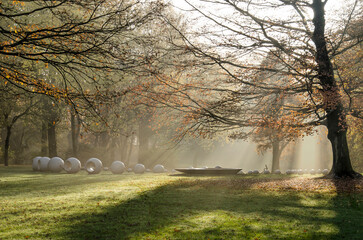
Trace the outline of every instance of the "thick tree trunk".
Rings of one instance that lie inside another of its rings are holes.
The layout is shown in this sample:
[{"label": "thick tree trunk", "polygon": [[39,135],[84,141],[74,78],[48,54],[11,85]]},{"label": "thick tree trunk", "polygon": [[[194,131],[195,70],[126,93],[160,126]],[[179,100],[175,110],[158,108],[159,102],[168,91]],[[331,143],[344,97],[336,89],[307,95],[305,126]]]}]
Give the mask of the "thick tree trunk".
[{"label": "thick tree trunk", "polygon": [[47,124],[44,122],[42,122],[41,135],[41,154],[42,156],[46,156],[48,155],[47,152],[48,152],[47,143],[48,139],[47,134],[47,129],[48,131]]},{"label": "thick tree trunk", "polygon": [[325,103],[325,108],[327,115],[328,138],[332,144],[333,156],[333,164],[330,175],[334,177],[360,177],[361,175],[355,172],[352,168],[350,160],[346,136],[347,129],[346,118],[343,108],[341,97],[334,77],[334,73],[327,49],[325,35],[325,24],[324,9],[325,3],[320,0],[314,0],[312,6],[314,13],[313,23],[315,28],[313,34],[312,39],[316,47],[316,60],[318,67],[318,76],[323,89],[322,91]]},{"label": "thick tree trunk", "polygon": [[10,142],[11,130],[11,126],[7,126],[6,131],[6,136],[4,146],[4,156],[3,154],[4,162],[4,166],[8,166],[9,164],[9,154]]},{"label": "thick tree trunk", "polygon": [[50,122],[48,125],[48,143],[49,157],[53,157],[57,156],[57,151],[56,134],[56,124],[54,122]]},{"label": "thick tree trunk", "polygon": [[333,155],[333,161],[332,168],[330,174],[331,176],[340,178],[343,177],[350,177],[352,178],[361,177],[361,175],[355,172],[352,167],[349,154],[349,150],[346,136],[347,132],[346,127],[342,127],[342,117],[345,124],[345,117],[341,105],[338,105],[335,110],[328,113],[328,119],[327,123],[328,131],[328,138],[331,142]]},{"label": "thick tree trunk", "polygon": [[280,147],[280,143],[279,141],[275,141],[272,145],[272,151],[273,155],[272,158],[272,172],[276,170],[280,169],[280,165],[279,165],[281,153]]}]

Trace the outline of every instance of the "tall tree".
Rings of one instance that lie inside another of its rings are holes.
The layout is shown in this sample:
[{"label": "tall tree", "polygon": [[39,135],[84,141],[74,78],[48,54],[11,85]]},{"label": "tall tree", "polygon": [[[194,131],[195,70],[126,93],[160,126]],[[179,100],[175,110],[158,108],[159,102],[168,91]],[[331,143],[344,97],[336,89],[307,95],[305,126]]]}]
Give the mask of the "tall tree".
[{"label": "tall tree", "polygon": [[[330,175],[336,177],[361,177],[352,169],[346,137],[348,127],[346,119],[347,113],[362,118],[361,111],[354,111],[354,105],[344,105],[342,86],[337,80],[332,62],[341,54],[361,43],[361,37],[350,38],[348,31],[354,22],[360,17],[361,2],[357,0],[347,1],[339,14],[340,21],[339,26],[331,13],[326,11],[327,4],[331,1],[323,0],[270,0],[266,1],[256,0],[243,0],[239,1],[221,0],[207,1],[186,1],[199,19],[203,17],[207,20],[208,28],[202,26],[193,33],[183,35],[186,45],[179,46],[188,50],[200,58],[206,59],[205,64],[214,64],[220,67],[230,79],[228,88],[218,88],[219,96],[207,106],[198,110],[199,116],[198,120],[206,129],[210,127],[212,121],[216,128],[227,125],[241,128],[234,136],[246,136],[250,130],[265,124],[266,119],[259,115],[259,109],[266,108],[261,100],[266,96],[275,94],[279,92],[290,98],[300,99],[295,102],[286,102],[283,107],[286,115],[285,127],[289,127],[292,134],[301,131],[309,133],[313,132],[313,126],[324,125],[328,128],[328,137],[331,143],[333,154],[333,164]],[[261,73],[279,74],[285,81],[281,84],[265,79],[260,79]],[[266,57],[278,63],[278,68],[260,64]]]},{"label": "tall tree", "polygon": [[13,127],[18,121],[20,119],[30,113],[31,110],[34,106],[34,104],[29,96],[26,96],[21,90],[19,93],[19,89],[14,89],[10,86],[6,85],[2,85],[0,90],[1,94],[0,101],[0,122],[2,126],[5,130],[4,146],[3,151],[3,157],[4,165],[7,166],[9,165],[9,160],[10,140],[12,133]]}]

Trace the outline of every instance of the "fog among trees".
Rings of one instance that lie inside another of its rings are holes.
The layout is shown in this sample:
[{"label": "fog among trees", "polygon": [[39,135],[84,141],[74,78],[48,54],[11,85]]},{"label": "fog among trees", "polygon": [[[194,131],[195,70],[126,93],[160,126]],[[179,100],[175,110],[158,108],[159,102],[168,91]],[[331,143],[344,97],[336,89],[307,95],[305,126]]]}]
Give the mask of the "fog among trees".
[{"label": "fog among trees", "polygon": [[[359,178],[363,168],[362,71],[362,3],[358,0],[345,1],[339,9],[333,7],[334,2],[326,0],[252,0],[245,1],[213,0],[185,1],[181,4],[174,1],[63,0],[57,1],[38,0],[34,1],[0,1],[0,81],[1,164],[7,165],[24,164],[29,165],[35,156],[77,157],[83,162],[92,157],[99,157],[107,166],[117,159],[129,166],[142,162],[148,169],[160,162],[170,169],[178,167],[217,165],[261,169],[266,165],[272,170],[300,167],[309,168],[330,168],[329,177],[344,177]],[[314,161],[304,155],[314,147],[317,157]]]}]

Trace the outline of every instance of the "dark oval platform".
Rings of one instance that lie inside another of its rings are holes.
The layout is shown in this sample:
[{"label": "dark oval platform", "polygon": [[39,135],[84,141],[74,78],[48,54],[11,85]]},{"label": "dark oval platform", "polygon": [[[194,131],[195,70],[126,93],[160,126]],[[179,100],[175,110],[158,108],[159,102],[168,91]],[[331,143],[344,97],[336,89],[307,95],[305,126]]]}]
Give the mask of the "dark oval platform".
[{"label": "dark oval platform", "polygon": [[188,174],[208,175],[232,175],[236,174],[243,169],[231,168],[177,168],[174,170]]}]

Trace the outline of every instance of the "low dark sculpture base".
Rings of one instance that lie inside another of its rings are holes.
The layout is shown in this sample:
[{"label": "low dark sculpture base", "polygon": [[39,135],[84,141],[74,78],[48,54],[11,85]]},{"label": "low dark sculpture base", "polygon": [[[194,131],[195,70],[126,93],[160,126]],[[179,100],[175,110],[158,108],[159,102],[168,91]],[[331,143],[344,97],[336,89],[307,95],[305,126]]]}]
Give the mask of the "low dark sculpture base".
[{"label": "low dark sculpture base", "polygon": [[203,175],[234,175],[243,169],[229,168],[178,168],[174,170],[188,174]]}]

